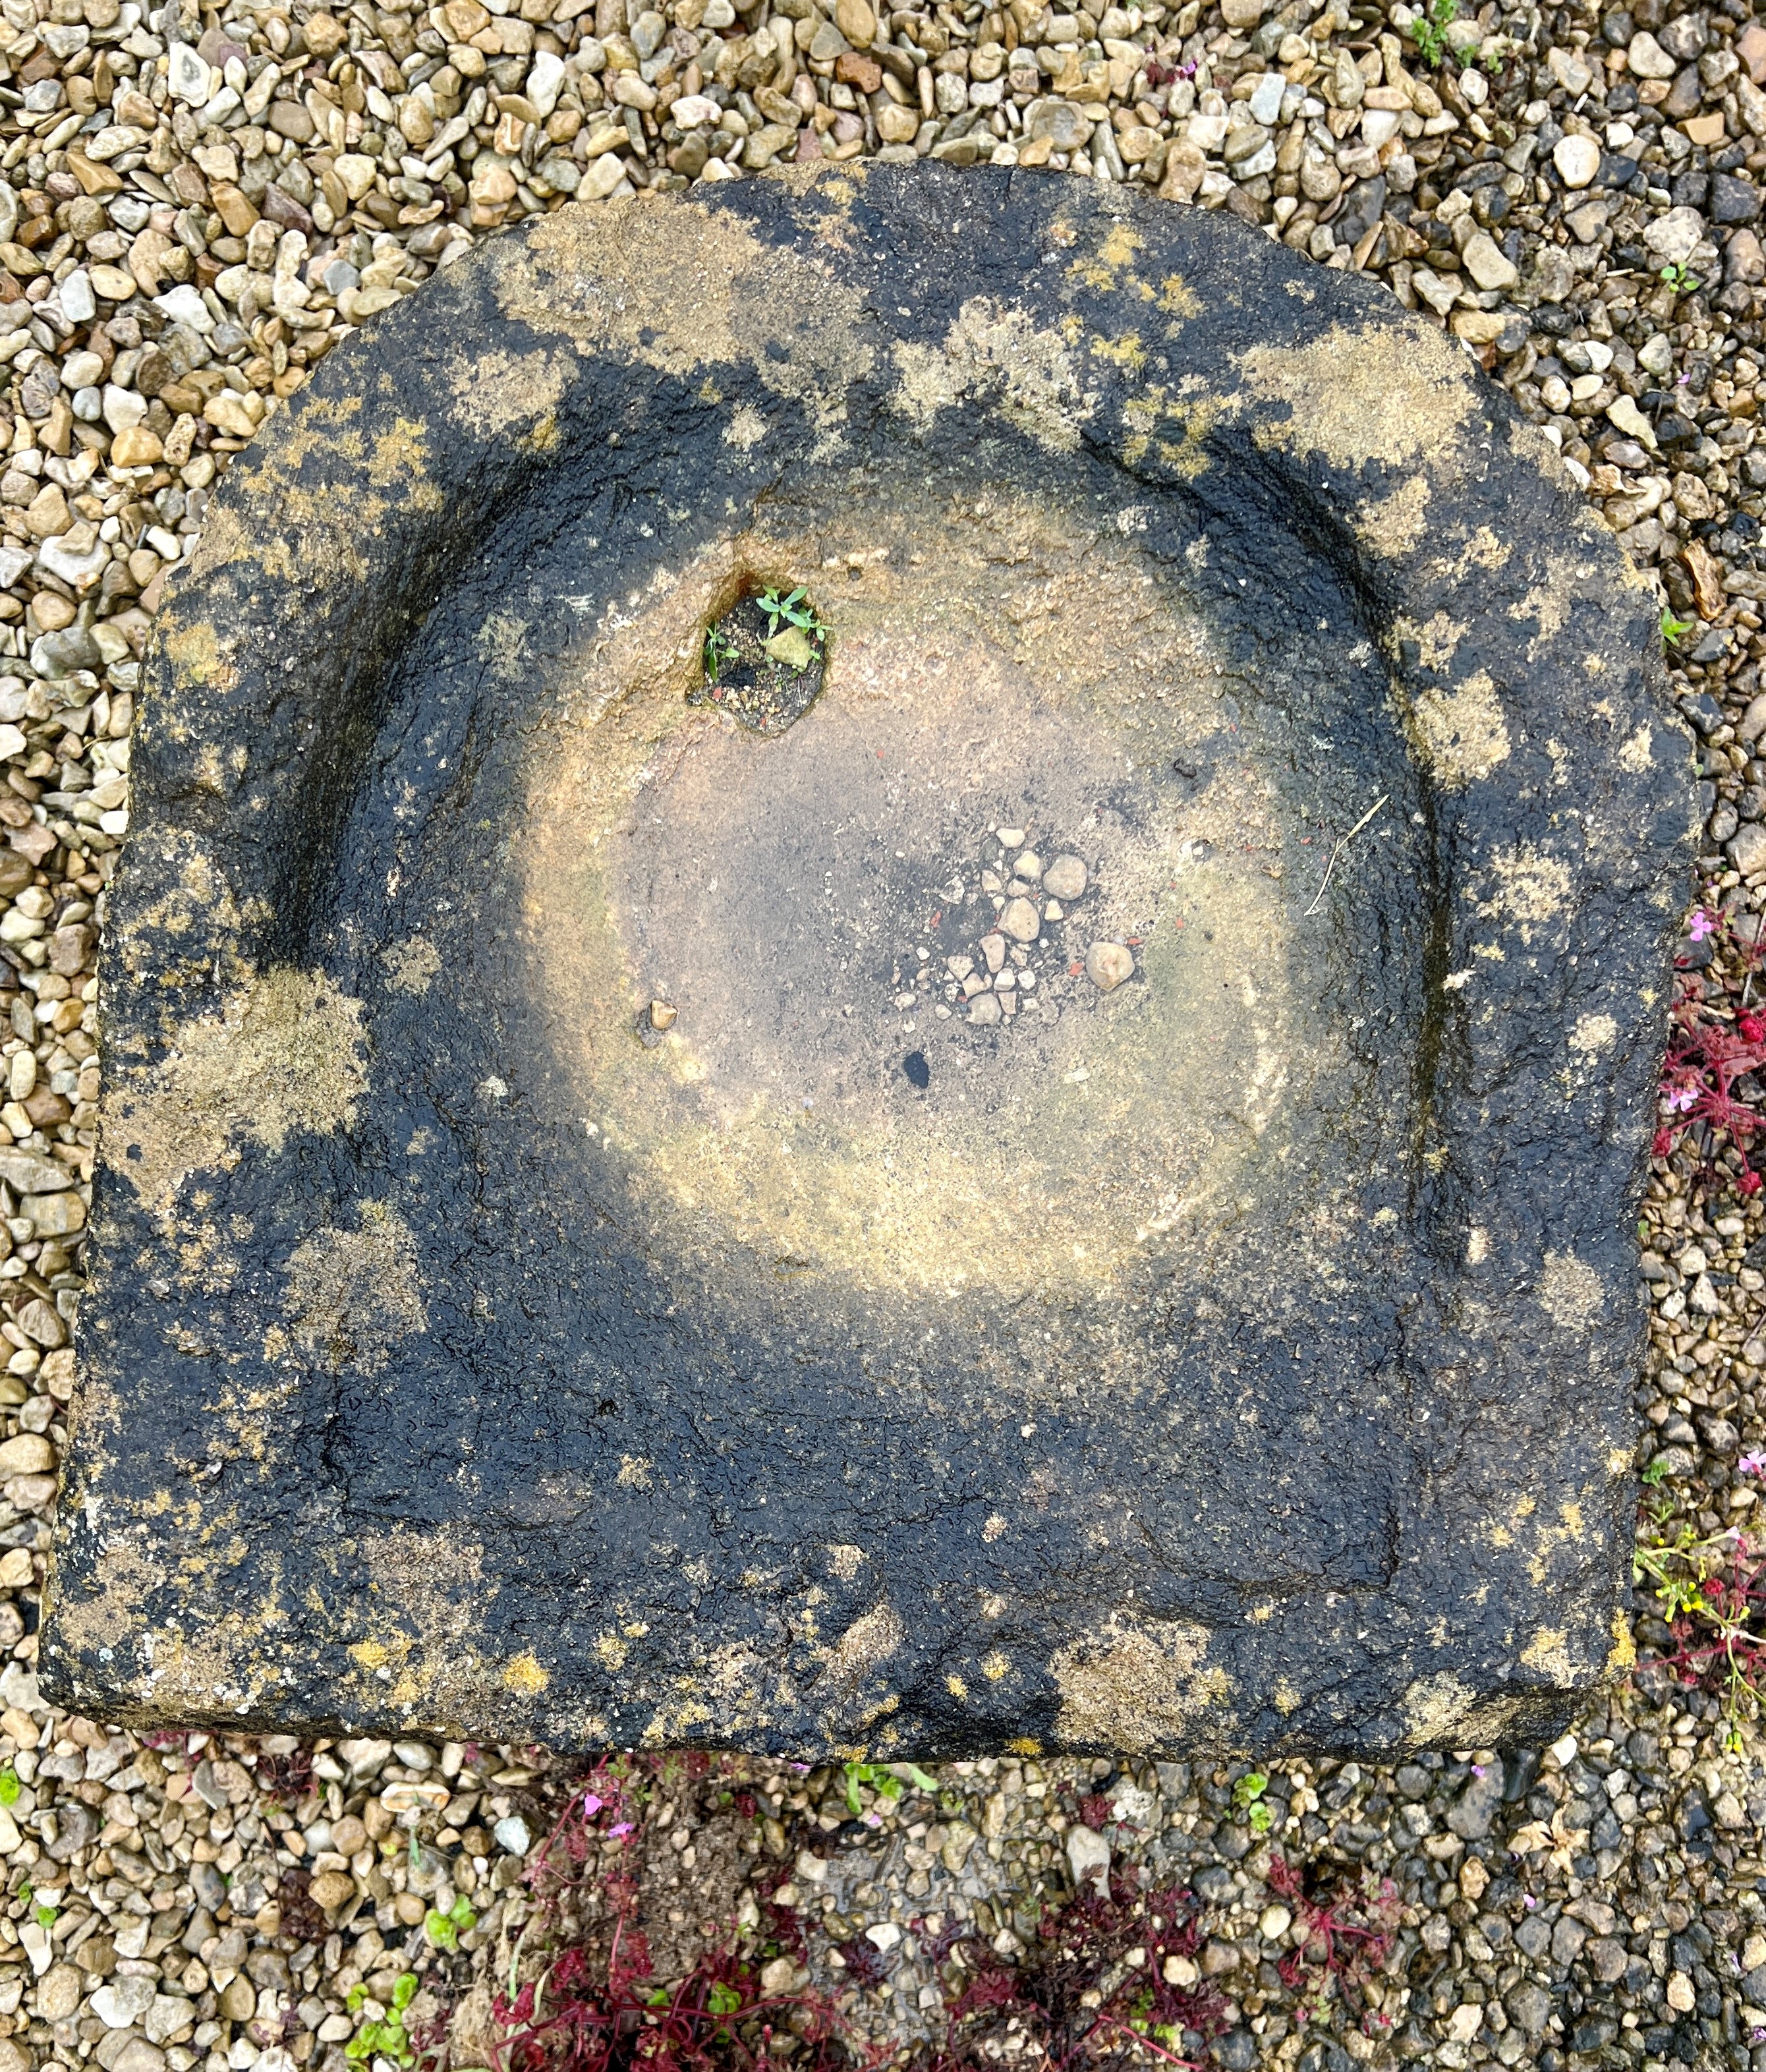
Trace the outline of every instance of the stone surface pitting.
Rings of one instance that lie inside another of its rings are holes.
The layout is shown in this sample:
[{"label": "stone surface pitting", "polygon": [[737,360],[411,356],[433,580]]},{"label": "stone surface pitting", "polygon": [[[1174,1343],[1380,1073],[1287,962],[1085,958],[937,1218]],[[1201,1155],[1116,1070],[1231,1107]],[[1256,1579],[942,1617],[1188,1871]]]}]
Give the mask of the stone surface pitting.
[{"label": "stone surface pitting", "polygon": [[[783,1749],[1483,1745],[1554,1721],[1608,1665],[1623,1581],[1631,1380],[1642,1345],[1631,1231],[1692,802],[1682,734],[1661,697],[1656,606],[1530,431],[1464,357],[1362,282],[1315,270],[1231,222],[1077,186],[893,167],[551,218],[474,256],[325,368],[223,491],[159,631],[106,970],[110,1067],[80,1413],[44,1654],[50,1688],[83,1709],[138,1718],[421,1726],[578,1743],[708,1739]],[[775,742],[688,706],[704,627],[750,580],[813,582],[832,635],[822,696]],[[1072,921],[978,874],[1001,828],[1087,865]],[[978,1025],[948,968],[1016,899],[1009,941],[1039,980]]]}]

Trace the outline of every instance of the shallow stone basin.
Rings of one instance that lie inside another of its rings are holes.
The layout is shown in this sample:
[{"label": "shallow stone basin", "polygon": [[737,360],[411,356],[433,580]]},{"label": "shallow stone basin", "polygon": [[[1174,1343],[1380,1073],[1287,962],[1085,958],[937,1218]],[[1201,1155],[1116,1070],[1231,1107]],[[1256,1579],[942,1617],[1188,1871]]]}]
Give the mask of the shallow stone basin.
[{"label": "shallow stone basin", "polygon": [[106,964],[108,1085],[78,1418],[43,1655],[57,1700],[108,1717],[434,1730],[580,1745],[704,1740],[799,1753],[1481,1745],[1544,1729],[1620,1660],[1633,1382],[1643,1344],[1633,1232],[1693,813],[1686,740],[1665,699],[1654,602],[1533,432],[1463,354],[1367,282],[1310,266],[1234,222],[1080,183],[919,167],[739,184],[709,199],[565,212],[482,249],[332,359],[232,472],[159,627]]}]

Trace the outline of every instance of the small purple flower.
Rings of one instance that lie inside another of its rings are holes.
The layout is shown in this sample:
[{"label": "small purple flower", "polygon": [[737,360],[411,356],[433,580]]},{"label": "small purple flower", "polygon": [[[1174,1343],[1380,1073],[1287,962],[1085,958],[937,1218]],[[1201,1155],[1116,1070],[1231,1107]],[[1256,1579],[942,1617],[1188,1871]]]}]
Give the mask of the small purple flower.
[{"label": "small purple flower", "polygon": [[585,1794],[583,1803],[583,1811],[585,1817],[592,1818],[602,1809],[604,1803],[596,1794],[592,1792]]},{"label": "small purple flower", "polygon": [[1766,1474],[1766,1455],[1756,1452],[1748,1452],[1742,1455],[1738,1463],[1739,1471],[1744,1474],[1756,1475]]},{"label": "small purple flower", "polygon": [[1470,1767],[1472,1776],[1481,1780],[1487,1774],[1487,1766],[1474,1762]]},{"label": "small purple flower", "polygon": [[634,1832],[633,1823],[628,1821],[614,1823],[608,1831],[610,1837],[617,1839],[622,1838]]},{"label": "small purple flower", "polygon": [[1694,911],[1689,927],[1690,939],[1695,944],[1717,933],[1719,923],[1706,910],[1701,908]]},{"label": "small purple flower", "polygon": [[863,1817],[863,1823],[869,1827],[874,1829],[880,1827],[882,1823],[881,1815],[873,1810],[866,1812]]},{"label": "small purple flower", "polygon": [[1530,1894],[1523,1894],[1523,1904],[1529,1912],[1537,1908],[1538,1901],[1535,1897]]}]

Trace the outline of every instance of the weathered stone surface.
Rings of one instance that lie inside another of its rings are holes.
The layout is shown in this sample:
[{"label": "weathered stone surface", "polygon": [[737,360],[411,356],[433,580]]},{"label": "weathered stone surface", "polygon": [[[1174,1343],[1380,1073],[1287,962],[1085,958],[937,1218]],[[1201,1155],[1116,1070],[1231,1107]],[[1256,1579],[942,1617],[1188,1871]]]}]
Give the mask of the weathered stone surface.
[{"label": "weathered stone surface", "polygon": [[[1232,220],[1076,182],[856,166],[549,216],[458,265],[325,365],[228,476],[160,624],[133,769],[133,830],[106,943],[109,1075],[77,1426],[43,1663],[56,1700],[103,1716],[830,1750],[1480,1745],[1543,1730],[1608,1667],[1621,1590],[1638,1311],[1633,1225],[1692,807],[1685,739],[1662,695],[1656,602],[1507,402],[1459,351],[1357,278],[1317,271]],[[776,737],[693,705],[706,627],[757,586],[803,585],[831,630],[820,694]],[[1093,943],[1131,948],[1134,971],[1106,993],[1084,975]],[[1077,861],[1058,900],[1015,848]],[[1033,943],[995,926],[1010,898],[1039,917]]]}]

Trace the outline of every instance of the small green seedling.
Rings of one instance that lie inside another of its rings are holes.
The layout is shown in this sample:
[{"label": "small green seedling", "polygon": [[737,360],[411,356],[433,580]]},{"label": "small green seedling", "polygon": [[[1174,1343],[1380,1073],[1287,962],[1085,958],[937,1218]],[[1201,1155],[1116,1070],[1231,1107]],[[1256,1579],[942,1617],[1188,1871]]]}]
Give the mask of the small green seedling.
[{"label": "small green seedling", "polygon": [[1692,274],[1684,265],[1678,262],[1669,262],[1660,269],[1659,278],[1671,288],[1676,294],[1687,294],[1695,292],[1702,284],[1698,278]]},{"label": "small green seedling", "polygon": [[10,1764],[0,1769],[0,1806],[10,1808],[18,1803],[23,1787],[15,1770]]},{"label": "small green seedling", "polygon": [[1691,630],[1694,621],[1678,619],[1670,609],[1664,607],[1660,618],[1660,629],[1665,643],[1670,646],[1675,645],[1686,633]]},{"label": "small green seedling", "polygon": [[777,635],[781,622],[811,632],[820,633],[827,630],[814,609],[804,602],[807,593],[802,586],[782,596],[776,588],[763,591],[758,602],[769,619],[769,638]]},{"label": "small green seedling", "polygon": [[1423,63],[1432,69],[1439,68],[1446,52],[1446,30],[1459,14],[1458,0],[1432,0],[1427,12],[1414,18],[1408,29]]},{"label": "small green seedling", "polygon": [[452,1906],[446,1914],[431,1908],[425,1915],[424,1925],[427,1938],[433,1946],[452,1954],[458,1951],[458,1934],[476,1926],[478,1916],[463,1894],[456,1897]]},{"label": "small green seedling", "polygon": [[1238,1779],[1233,1788],[1233,1805],[1245,1818],[1254,1832],[1261,1835],[1268,1832],[1273,1823],[1272,1811],[1263,1800],[1270,1780],[1266,1774],[1252,1770]]},{"label": "small green seedling", "polygon": [[[893,1803],[901,1798],[904,1780],[884,1766],[864,1762],[849,1762],[844,1766],[845,1803],[856,1819],[866,1810],[859,1794],[862,1786],[869,1788],[880,1797]],[[936,1782],[912,1764],[901,1766],[908,1772],[908,1779],[923,1792],[935,1793]]]},{"label": "small green seedling", "polygon": [[705,636],[703,655],[704,672],[708,679],[716,680],[734,658],[736,651],[719,626],[708,629]]},{"label": "small green seedling", "polygon": [[1644,1484],[1653,1488],[1659,1486],[1668,1474],[1668,1463],[1664,1457],[1657,1457],[1649,1464],[1641,1472],[1640,1478]]},{"label": "small green seedling", "polygon": [[[354,2062],[363,2063],[377,2056],[385,2056],[402,2067],[415,2064],[416,2054],[405,2024],[404,2016],[418,1988],[416,1974],[407,1971],[398,1977],[392,1989],[390,2008],[384,2020],[367,2020],[345,2046],[345,2056]],[[365,1986],[359,1984],[351,1988],[345,2002],[351,2015],[359,2013],[368,1996]]]}]

